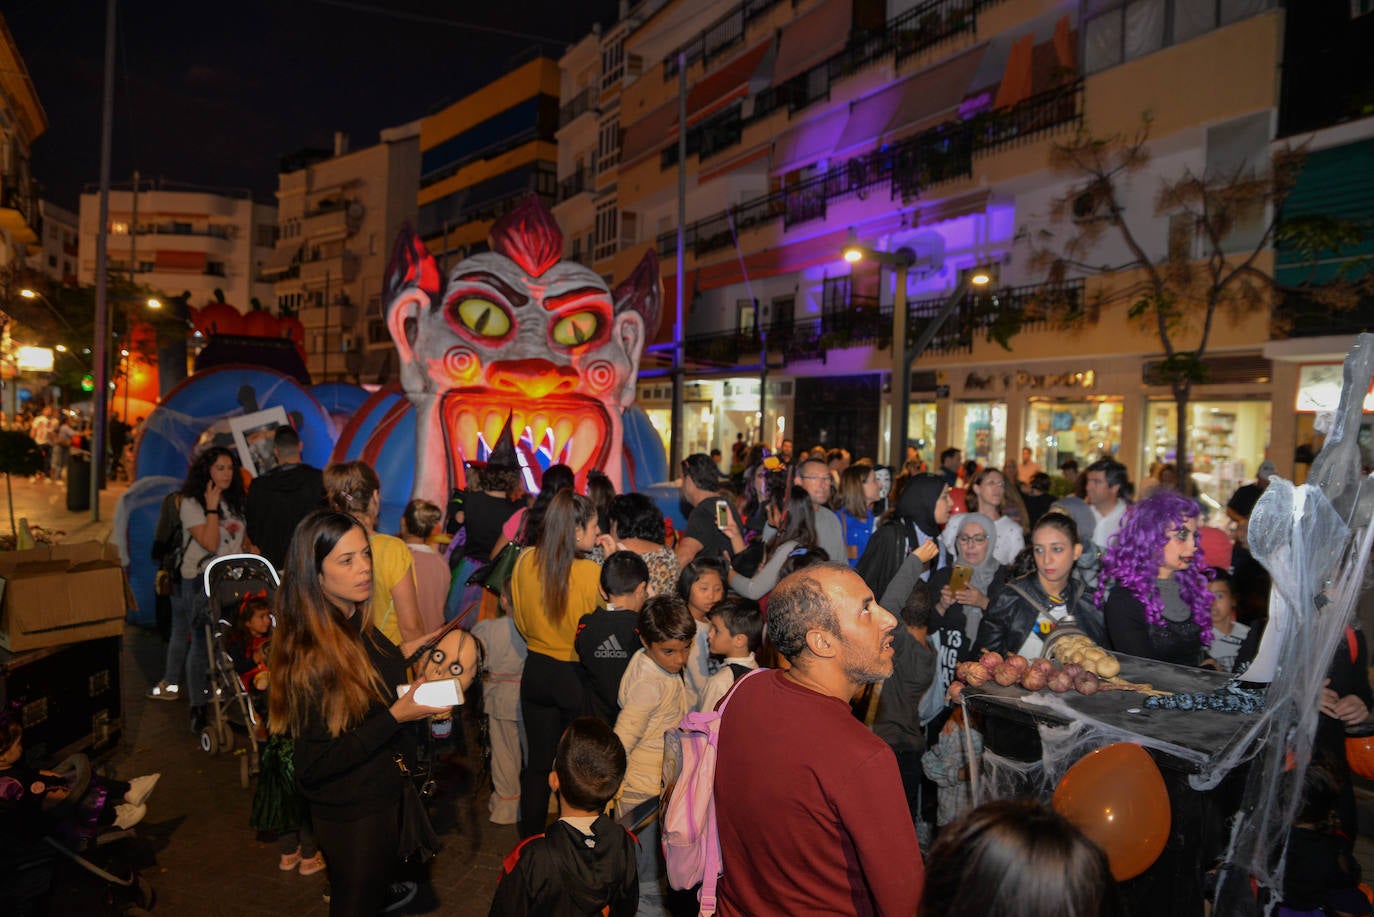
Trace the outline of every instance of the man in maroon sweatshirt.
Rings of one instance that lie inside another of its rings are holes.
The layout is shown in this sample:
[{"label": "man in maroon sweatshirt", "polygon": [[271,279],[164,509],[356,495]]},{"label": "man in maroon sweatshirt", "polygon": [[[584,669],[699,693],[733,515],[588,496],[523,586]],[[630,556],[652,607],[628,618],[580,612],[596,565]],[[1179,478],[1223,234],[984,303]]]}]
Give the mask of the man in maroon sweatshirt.
[{"label": "man in maroon sweatshirt", "polygon": [[814,913],[913,916],[920,902],[925,872],[892,749],[853,717],[848,702],[861,686],[885,680],[893,672],[892,632],[898,620],[879,605],[865,582],[844,563],[813,566],[785,578],[769,596],[769,636],[792,667],[742,681],[722,716],[714,790],[723,862],[717,909],[722,916]]}]

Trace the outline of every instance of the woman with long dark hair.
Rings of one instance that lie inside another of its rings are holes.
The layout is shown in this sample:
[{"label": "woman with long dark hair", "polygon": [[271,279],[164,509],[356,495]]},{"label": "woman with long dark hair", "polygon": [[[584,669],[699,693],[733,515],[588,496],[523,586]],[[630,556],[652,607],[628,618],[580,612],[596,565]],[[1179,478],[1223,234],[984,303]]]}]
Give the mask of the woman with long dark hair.
[{"label": "woman with long dark hair", "polygon": [[193,460],[180,493],[179,510],[182,533],[182,556],[179,572],[181,579],[172,597],[172,624],[163,677],[148,693],[153,698],[172,700],[184,694],[189,700],[192,732],[200,732],[205,722],[208,658],[204,627],[209,606],[201,582],[202,570],[213,558],[252,549],[246,544],[245,495],[237,454],[224,447],[212,447]]},{"label": "woman with long dark hair", "polygon": [[285,575],[275,598],[277,625],[270,662],[269,730],[294,739],[294,773],[308,803],[317,841],[329,867],[331,888],[330,915],[373,915],[386,903],[388,880],[396,861],[404,780],[409,779],[399,765],[413,760],[413,742],[400,725],[451,711],[417,704],[413,689],[398,699],[395,686],[407,683],[404,660],[396,646],[375,628],[371,613],[372,567],[367,530],[350,514],[319,510],[302,519],[292,540]]},{"label": "woman with long dark hair", "polygon": [[788,493],[785,503],[780,500],[770,500],[767,506],[769,524],[776,530],[776,536],[767,544],[765,561],[754,576],[746,577],[733,570],[729,571],[729,585],[732,590],[755,601],[770,592],[780,579],[779,570],[792,551],[817,546],[813,505],[806,490],[794,485]]},{"label": "woman with long dark hair", "polygon": [[1198,542],[1199,505],[1178,493],[1161,489],[1128,509],[1103,561],[1097,600],[1103,611],[1111,650],[1186,666],[1199,666],[1212,640],[1210,609],[1214,598],[1208,587],[1208,569]]},{"label": "woman with long dark hair", "polygon": [[544,516],[552,499],[563,490],[572,490],[575,486],[575,474],[568,465],[554,464],[543,472],[540,492],[530,507],[518,510],[502,527],[502,532],[490,554],[494,559],[510,541],[525,546],[534,545],[538,540]]},{"label": "woman with long dark hair", "polygon": [[1042,655],[1045,638],[1060,624],[1070,618],[1097,643],[1103,644],[1107,636],[1101,614],[1093,604],[1088,588],[1073,571],[1083,550],[1076,523],[1069,515],[1051,510],[1037,522],[1031,533],[1031,544],[1021,555],[1011,578],[985,611],[977,637],[977,648],[1034,657]]},{"label": "woman with long dark hair", "polygon": [[674,594],[680,570],[675,552],[665,544],[664,514],[650,498],[643,494],[631,492],[617,495],[611,500],[608,512],[610,532],[617,551],[624,550],[638,554],[646,562],[650,575],[648,596]]},{"label": "woman with long dark hair", "polygon": [[401,539],[377,531],[380,508],[380,480],[369,464],[360,461],[330,464],[322,473],[328,507],[353,516],[368,532],[373,569],[373,618],[378,630],[398,646],[416,641],[425,636],[424,622],[420,612],[413,556]]},{"label": "woman with long dark hair", "polygon": [[514,623],[529,647],[521,687],[521,708],[527,736],[527,755],[521,778],[520,835],[527,838],[545,829],[549,791],[548,780],[559,737],[573,719],[585,714],[587,705],[574,643],[578,621],[598,606],[600,567],[577,554],[592,550],[600,533],[592,501],[567,489],[559,490],[547,503],[535,545],[522,551],[515,564],[510,582]]},{"label": "woman with long dark hair", "polygon": [[847,552],[847,560],[851,567],[856,566],[877,526],[874,508],[879,499],[880,485],[873,465],[861,462],[849,466],[841,472],[836,499],[835,509],[844,530]]}]

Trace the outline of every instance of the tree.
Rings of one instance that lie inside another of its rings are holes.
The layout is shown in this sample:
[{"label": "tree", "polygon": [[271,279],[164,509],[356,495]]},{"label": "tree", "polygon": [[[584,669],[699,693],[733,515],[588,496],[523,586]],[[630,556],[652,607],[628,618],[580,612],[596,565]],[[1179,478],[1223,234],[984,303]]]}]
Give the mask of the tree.
[{"label": "tree", "polygon": [[[1146,115],[1134,136],[1096,137],[1084,129],[1069,141],[1052,146],[1050,166],[1074,179],[1066,193],[1052,201],[1046,228],[1018,234],[1030,247],[1032,268],[1044,274],[1047,290],[1028,311],[1000,313],[989,323],[989,338],[1005,346],[1026,321],[1044,319],[1064,328],[1095,319],[1108,304],[1128,304],[1128,318],[1156,336],[1165,358],[1153,367],[1153,381],[1169,387],[1177,408],[1176,451],[1180,484],[1189,474],[1187,409],[1194,385],[1207,381],[1206,355],[1216,322],[1269,310],[1285,292],[1314,296],[1331,309],[1352,309],[1363,295],[1374,293],[1374,272],[1358,278],[1346,271],[1321,286],[1291,290],[1279,283],[1262,258],[1278,241],[1286,242],[1313,264],[1361,243],[1364,231],[1358,224],[1322,216],[1283,219],[1283,209],[1306,160],[1302,148],[1284,147],[1273,153],[1266,170],[1240,165],[1225,174],[1196,174],[1188,169],[1176,178],[1160,180],[1152,212],[1129,211],[1122,197],[1125,183],[1149,173],[1150,117]],[[1104,283],[1092,299],[1064,296],[1068,278],[1115,274],[1116,283]],[[1152,257],[1144,234],[1159,225],[1157,221],[1169,222],[1168,251]],[[1093,263],[1102,245],[1113,240],[1122,244],[1129,256],[1115,264]],[[1271,328],[1282,333],[1282,317],[1273,317]]]},{"label": "tree", "polygon": [[0,470],[5,476],[9,513],[12,531],[17,543],[18,535],[13,505],[11,475],[32,476],[46,469],[43,454],[33,439],[26,433],[18,431],[0,431]]}]

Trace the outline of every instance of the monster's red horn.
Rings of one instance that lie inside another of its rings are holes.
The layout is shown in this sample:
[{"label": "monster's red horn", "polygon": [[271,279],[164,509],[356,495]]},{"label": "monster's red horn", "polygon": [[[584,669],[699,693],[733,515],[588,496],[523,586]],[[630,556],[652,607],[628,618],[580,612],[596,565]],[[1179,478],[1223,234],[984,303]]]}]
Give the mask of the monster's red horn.
[{"label": "monster's red horn", "polygon": [[533,194],[528,196],[517,206],[494,223],[488,236],[492,250],[505,256],[515,262],[530,276],[539,277],[561,260],[564,237],[551,212],[542,199]]},{"label": "monster's red horn", "polygon": [[660,324],[662,309],[662,293],[657,254],[651,247],[627,279],[616,287],[613,296],[615,313],[619,313],[628,309],[636,310],[643,318],[647,340],[652,341]]}]

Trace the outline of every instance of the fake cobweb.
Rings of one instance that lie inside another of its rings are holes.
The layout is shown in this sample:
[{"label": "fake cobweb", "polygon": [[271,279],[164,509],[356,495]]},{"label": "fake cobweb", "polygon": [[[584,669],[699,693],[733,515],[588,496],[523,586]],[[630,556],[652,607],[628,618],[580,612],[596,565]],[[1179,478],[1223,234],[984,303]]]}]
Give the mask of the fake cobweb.
[{"label": "fake cobweb", "polygon": [[1106,724],[1071,709],[1056,695],[1033,695],[1022,699],[1069,723],[1061,727],[1039,725],[1042,759],[1027,764],[985,750],[973,773],[974,803],[1026,793],[1048,798],[1067,769],[1087,753],[1113,742],[1132,742],[1163,751],[1190,766],[1189,786],[1200,793],[1214,790],[1234,769],[1248,763],[1241,806],[1229,825],[1229,842],[1220,865],[1213,913],[1249,917],[1273,914],[1282,895],[1284,859],[1289,829],[1297,815],[1319,716],[1318,698],[1346,625],[1352,620],[1370,556],[1374,489],[1362,471],[1358,441],[1364,397],[1374,376],[1374,334],[1361,334],[1345,359],[1340,403],[1324,446],[1303,486],[1273,476],[1251,515],[1248,531],[1252,554],[1271,574],[1270,620],[1253,664],[1232,688],[1262,692],[1265,705],[1260,715],[1237,719],[1237,730],[1224,746],[1210,755]]}]

